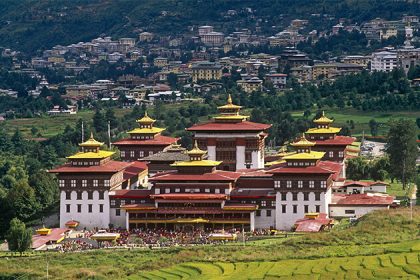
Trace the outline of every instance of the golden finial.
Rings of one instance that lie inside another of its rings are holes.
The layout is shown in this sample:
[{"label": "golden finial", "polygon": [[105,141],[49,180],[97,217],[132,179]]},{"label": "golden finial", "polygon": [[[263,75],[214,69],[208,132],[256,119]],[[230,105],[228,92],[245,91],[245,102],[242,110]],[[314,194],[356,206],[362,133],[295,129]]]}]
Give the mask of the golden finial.
[{"label": "golden finial", "polygon": [[230,106],[232,103],[233,105],[232,100],[231,94],[228,94],[228,98],[227,102]]},{"label": "golden finial", "polygon": [[91,132],[90,139],[94,139],[92,130]]}]

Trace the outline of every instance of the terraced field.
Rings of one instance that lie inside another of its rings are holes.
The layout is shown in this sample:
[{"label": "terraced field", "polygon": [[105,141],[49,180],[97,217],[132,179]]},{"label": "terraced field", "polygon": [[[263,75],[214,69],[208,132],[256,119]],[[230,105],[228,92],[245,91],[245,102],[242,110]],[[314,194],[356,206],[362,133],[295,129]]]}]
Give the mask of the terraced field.
[{"label": "terraced field", "polygon": [[168,268],[154,271],[141,273],[141,279],[151,280],[158,279],[228,279],[236,280],[245,279],[297,279],[301,280],[308,279],[412,279],[420,279],[420,252],[412,252],[410,253],[398,253],[373,256],[363,256],[340,258],[328,258],[316,260],[289,260],[274,262],[191,262],[185,263]]}]

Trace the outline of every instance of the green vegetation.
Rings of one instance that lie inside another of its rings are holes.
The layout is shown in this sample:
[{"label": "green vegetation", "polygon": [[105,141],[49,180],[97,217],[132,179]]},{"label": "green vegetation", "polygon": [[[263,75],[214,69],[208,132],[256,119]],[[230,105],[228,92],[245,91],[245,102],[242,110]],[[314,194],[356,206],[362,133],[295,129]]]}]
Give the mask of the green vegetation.
[{"label": "green vegetation", "polygon": [[393,120],[390,124],[387,140],[387,146],[386,150],[390,160],[390,172],[392,176],[400,180],[403,185],[403,189],[405,189],[408,183],[413,182],[416,178],[417,171],[416,168],[416,161],[418,154],[418,146],[416,142],[417,138],[416,132],[416,124],[412,121],[401,119],[397,120]]},{"label": "green vegetation", "polygon": [[[404,118],[412,120],[416,120],[419,116],[420,113],[417,111],[400,111],[382,112],[378,111],[366,112],[361,112],[351,108],[347,108],[340,110],[332,108],[325,108],[325,112],[330,118],[334,119],[334,126],[340,127],[349,126],[352,136],[362,136],[364,131],[365,135],[370,135],[369,121],[373,118],[378,124],[378,135],[383,136],[387,134],[389,128],[388,123],[391,119]],[[293,111],[291,115],[295,118],[303,117],[305,111]],[[314,118],[316,114],[312,113],[307,117],[310,119]],[[350,127],[351,123],[354,123],[354,128]],[[420,134],[420,128],[417,128],[418,134]]]},{"label": "green vegetation", "polygon": [[[263,33],[272,34],[276,32],[271,26],[286,27],[293,18],[313,18],[307,28],[311,30],[329,27],[335,24],[326,18],[310,17],[315,13],[328,14],[340,18],[352,18],[356,23],[380,17],[388,19],[398,19],[404,14],[419,14],[419,7],[415,1],[384,1],[356,0],[339,1],[331,0],[323,1],[263,0],[259,1],[243,0],[225,1],[221,0],[207,1],[192,0],[176,1],[166,0],[156,1],[116,0],[112,1],[98,0],[75,0],[71,1],[61,0],[54,1],[14,0],[5,0],[0,2],[0,44],[21,50],[34,52],[41,48],[49,48],[58,44],[69,44],[89,40],[103,33],[115,36],[134,36],[132,31],[139,28],[154,32],[173,35],[186,32],[189,26],[195,25],[210,24],[227,33],[233,31],[237,27],[255,29],[256,19],[263,19],[258,23]],[[239,13],[235,16],[224,16],[228,10],[235,10]],[[245,8],[252,8],[252,14],[246,11]]]},{"label": "green vegetation", "polygon": [[8,247],[10,251],[15,252],[19,252],[22,257],[22,253],[29,249],[32,243],[32,229],[27,229],[25,224],[18,219],[16,218],[13,218],[10,223],[10,227],[7,236]]},{"label": "green vegetation", "polygon": [[405,208],[394,210],[375,212],[362,217],[356,225],[345,223],[328,232],[285,238],[273,237],[244,244],[240,242],[223,245],[209,245],[152,250],[148,249],[120,250],[105,250],[89,252],[63,254],[59,253],[46,253],[28,254],[22,258],[0,258],[0,276],[25,275],[31,279],[45,277],[45,266],[47,260],[51,278],[87,278],[104,279],[111,278],[118,279],[125,278],[137,279],[142,276],[157,280],[161,276],[166,279],[179,279],[178,274],[188,279],[220,279],[224,276],[228,279],[270,279],[277,275],[287,279],[294,278],[299,279],[311,277],[311,273],[322,278],[344,276],[354,279],[374,274],[383,279],[386,272],[391,276],[401,276],[415,279],[418,268],[420,248],[419,232],[417,226],[420,221],[420,208],[416,207],[414,211],[414,221],[410,222],[409,209]]}]

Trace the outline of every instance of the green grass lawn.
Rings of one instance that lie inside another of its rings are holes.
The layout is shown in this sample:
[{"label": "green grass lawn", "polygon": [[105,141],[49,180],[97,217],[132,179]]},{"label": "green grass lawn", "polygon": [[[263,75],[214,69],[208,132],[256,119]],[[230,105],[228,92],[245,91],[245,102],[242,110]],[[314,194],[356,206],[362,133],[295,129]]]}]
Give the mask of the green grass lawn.
[{"label": "green grass lawn", "polygon": [[[42,136],[48,138],[63,132],[66,126],[69,125],[73,127],[79,119],[83,119],[88,124],[92,123],[92,119],[95,111],[91,110],[80,110],[76,115],[54,116],[50,116],[44,115],[41,117],[30,118],[14,119],[5,121],[5,127],[7,131],[11,134],[18,128],[22,132],[24,136],[28,137],[32,137],[31,132],[32,126],[38,129]],[[131,111],[131,109],[122,109],[118,108],[114,110],[116,117],[120,118]]]},{"label": "green grass lawn", "polygon": [[208,245],[188,247],[178,247],[166,249],[104,250],[76,253],[41,252],[33,254],[27,254],[23,257],[13,257],[8,254],[0,254],[0,279],[19,277],[23,279],[45,279],[47,260],[49,267],[49,274],[52,279],[221,279],[370,279],[374,276],[378,279],[392,279],[396,277],[407,279],[418,279],[420,263],[420,243],[418,225],[420,221],[420,207],[416,207],[414,213],[414,221],[410,223],[408,209],[404,208],[393,210],[376,212],[363,217],[358,224],[339,227],[329,232],[310,234],[288,238],[271,238],[245,243],[232,243],[228,245]]},{"label": "green grass lawn", "polygon": [[[353,136],[361,136],[364,130],[365,135],[370,135],[369,121],[373,119],[382,125],[379,126],[379,135],[385,135],[387,132],[387,127],[386,123],[393,118],[408,118],[414,120],[420,117],[420,111],[391,112],[363,112],[357,111],[353,109],[344,109],[340,110],[334,109],[325,110],[326,115],[331,118],[335,119],[334,126],[340,127],[346,125],[346,121],[353,120],[355,124],[355,128],[351,131]],[[292,116],[297,117],[303,116],[303,111],[296,111],[292,113]],[[313,114],[308,118],[313,118],[315,114]],[[420,134],[420,128],[419,131]]]}]

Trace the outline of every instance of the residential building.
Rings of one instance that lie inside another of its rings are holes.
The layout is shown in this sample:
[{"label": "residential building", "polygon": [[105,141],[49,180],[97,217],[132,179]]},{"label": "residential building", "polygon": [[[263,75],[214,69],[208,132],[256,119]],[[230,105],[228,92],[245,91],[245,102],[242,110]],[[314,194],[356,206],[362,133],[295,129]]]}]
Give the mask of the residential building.
[{"label": "residential building", "polygon": [[222,71],[222,67],[220,64],[212,62],[204,61],[200,62],[192,65],[191,70],[192,68],[192,80],[194,83],[200,80],[220,80],[222,77],[223,72]]},{"label": "residential building", "polygon": [[261,80],[257,77],[252,77],[248,78],[240,80],[237,81],[237,85],[246,93],[250,93],[263,90],[262,89],[262,87],[263,81]]},{"label": "residential building", "polygon": [[275,73],[271,73],[266,75],[266,80],[270,82],[274,85],[275,88],[283,88],[286,86],[287,80],[287,74]]},{"label": "residential building", "polygon": [[201,36],[202,36],[209,33],[214,32],[214,30],[213,26],[199,26],[198,29],[198,35]]},{"label": "residential building", "polygon": [[398,57],[396,53],[394,52],[384,51],[380,51],[382,52],[374,52],[372,55],[371,67],[371,71],[378,71],[391,72],[394,68],[398,67]]},{"label": "residential building", "polygon": [[224,42],[224,34],[220,32],[211,32],[201,35],[201,42],[208,46],[222,46]]}]

